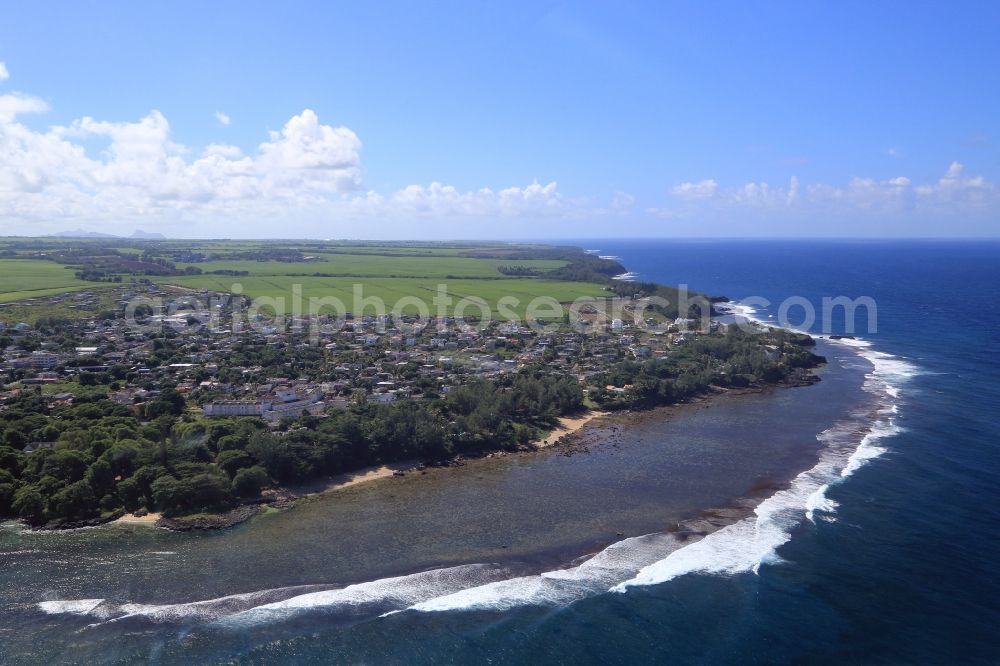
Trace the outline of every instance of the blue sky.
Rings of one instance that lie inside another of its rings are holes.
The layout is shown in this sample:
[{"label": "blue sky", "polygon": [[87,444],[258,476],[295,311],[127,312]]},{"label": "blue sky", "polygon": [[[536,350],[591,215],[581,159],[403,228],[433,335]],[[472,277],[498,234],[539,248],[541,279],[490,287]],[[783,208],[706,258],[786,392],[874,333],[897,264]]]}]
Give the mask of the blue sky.
[{"label": "blue sky", "polygon": [[642,236],[996,236],[1000,230],[1000,5],[993,3],[842,2],[656,3],[121,3],[6,3],[0,32],[0,234],[45,233],[80,227],[124,234],[137,227],[177,236],[253,236],[427,238]]}]

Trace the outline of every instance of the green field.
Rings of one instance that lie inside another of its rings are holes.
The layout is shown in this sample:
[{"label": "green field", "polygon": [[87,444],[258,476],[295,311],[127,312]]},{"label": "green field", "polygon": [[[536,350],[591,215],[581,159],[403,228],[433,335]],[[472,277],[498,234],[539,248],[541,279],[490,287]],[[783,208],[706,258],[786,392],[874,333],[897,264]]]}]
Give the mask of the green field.
[{"label": "green field", "polygon": [[[33,297],[15,301],[0,303],[0,321],[10,325],[20,322],[25,322],[34,325],[41,318],[73,319],[87,318],[99,313],[119,309],[119,302],[123,296],[121,285],[102,285],[92,288],[64,288],[53,290],[54,293],[33,293]],[[77,296],[84,292],[89,295],[87,299],[88,305],[82,306]]]},{"label": "green field", "polygon": [[[300,284],[305,314],[310,298],[338,298],[348,312],[376,312],[374,305],[363,309],[355,301],[355,284],[361,285],[362,296],[381,299],[389,311],[403,298],[420,298],[435,315],[438,307],[431,302],[441,284],[455,301],[464,298],[482,298],[498,316],[498,302],[505,296],[508,309],[522,317],[530,301],[544,296],[566,304],[581,296],[601,297],[609,292],[600,284],[547,279],[545,273],[566,266],[574,258],[546,258],[531,251],[548,248],[536,245],[454,243],[315,241],[155,241],[9,238],[0,240],[0,251],[8,256],[0,259],[0,304],[9,304],[0,311],[1,318],[31,321],[36,313],[81,317],[81,311],[56,295],[83,290],[106,290],[109,282],[85,282],[74,277],[78,269],[100,267],[99,275],[121,278],[123,286],[136,279],[147,279],[160,284],[229,294],[237,282],[248,297],[286,298],[286,312],[292,313],[293,285]],[[115,261],[115,251],[143,264],[132,273],[106,269],[109,259]],[[532,276],[505,276],[498,268],[509,265],[538,272]],[[188,263],[177,260],[194,254],[218,259]],[[165,273],[190,268],[202,271],[196,275],[170,275]],[[309,258],[304,261],[281,261],[291,254]],[[218,275],[213,271],[233,271],[247,275]],[[57,257],[68,266],[41,257]],[[478,314],[478,308],[469,308],[467,313]],[[164,273],[155,273],[159,266],[166,267]],[[13,256],[36,257],[16,260]],[[114,308],[113,298],[106,306]]]},{"label": "green field", "polygon": [[87,289],[93,287],[95,283],[85,282],[75,278],[73,269],[51,262],[42,260],[0,259],[0,303]]},{"label": "green field", "polygon": [[543,271],[562,267],[567,262],[555,260],[516,260],[482,259],[452,256],[431,257],[409,256],[390,256],[370,254],[323,254],[312,255],[320,257],[322,261],[290,262],[239,260],[202,262],[190,264],[178,263],[179,268],[190,266],[199,268],[206,273],[221,270],[245,271],[254,276],[301,275],[323,274],[327,275],[361,277],[484,277],[501,278],[505,277],[498,271],[498,266],[514,264]]},{"label": "green field", "polygon": [[[323,278],[291,276],[237,277],[200,275],[188,277],[171,278],[163,282],[188,288],[229,293],[238,284],[244,295],[251,297],[285,298],[286,313],[291,313],[293,285],[301,285],[304,313],[308,313],[309,299],[329,297],[339,299],[347,311],[357,314],[377,314],[373,305],[363,309],[355,307],[355,285],[360,285],[362,298],[374,297],[381,299],[389,311],[403,298],[416,297],[426,302],[431,314],[436,314],[437,310],[431,299],[438,295],[438,285],[444,285],[446,293],[457,302],[463,298],[482,298],[496,314],[499,299],[507,296],[515,298],[518,302],[509,304],[510,309],[523,317],[528,304],[537,297],[550,297],[559,302],[570,302],[581,296],[603,297],[608,294],[605,287],[594,284],[547,280],[538,278],[469,279],[401,278],[367,278],[359,279],[348,277]],[[465,314],[479,315],[479,309],[469,306]],[[415,312],[414,308],[405,307],[403,312]]]},{"label": "green field", "polygon": [[[330,253],[339,254],[429,257],[460,256],[471,251],[510,249],[511,245],[507,244],[443,243],[395,243],[391,242],[379,243],[368,243],[344,241],[155,241],[160,249],[182,249],[206,254],[248,251],[271,250],[278,248],[296,248],[307,254]],[[537,248],[543,246],[527,244],[517,246],[524,248]]]}]

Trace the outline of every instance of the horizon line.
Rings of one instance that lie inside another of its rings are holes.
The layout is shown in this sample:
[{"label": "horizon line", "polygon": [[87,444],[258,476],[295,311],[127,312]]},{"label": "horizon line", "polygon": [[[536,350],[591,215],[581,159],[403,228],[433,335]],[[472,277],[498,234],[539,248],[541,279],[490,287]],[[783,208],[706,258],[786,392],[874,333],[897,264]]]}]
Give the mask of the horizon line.
[{"label": "horizon line", "polygon": [[650,236],[646,235],[628,236],[602,236],[543,238],[450,238],[432,239],[406,238],[365,238],[359,237],[327,238],[305,237],[257,237],[253,236],[241,237],[171,237],[151,238],[111,235],[83,235],[79,236],[52,234],[35,235],[0,235],[0,239],[50,239],[63,240],[160,242],[169,241],[286,241],[372,243],[499,243],[515,244],[599,241],[653,240],[676,241],[888,241],[1000,241],[1000,235],[986,236],[943,235],[939,236]]}]

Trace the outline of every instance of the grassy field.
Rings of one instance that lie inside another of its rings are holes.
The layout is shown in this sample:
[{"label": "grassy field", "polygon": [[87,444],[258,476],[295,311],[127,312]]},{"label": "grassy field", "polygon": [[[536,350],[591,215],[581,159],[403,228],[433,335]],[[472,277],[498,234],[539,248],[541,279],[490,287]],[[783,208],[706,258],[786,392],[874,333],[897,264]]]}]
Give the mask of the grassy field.
[{"label": "grassy field", "polygon": [[567,262],[555,260],[531,260],[511,261],[450,256],[431,257],[415,256],[390,256],[370,254],[316,254],[322,261],[290,262],[239,260],[202,262],[191,264],[177,263],[178,267],[194,266],[206,273],[221,270],[245,271],[253,276],[306,275],[319,273],[329,275],[385,278],[390,277],[484,277],[501,278],[505,277],[498,271],[498,266],[514,264],[543,271],[562,267]]},{"label": "grassy field", "polygon": [[108,386],[104,385],[88,386],[84,386],[75,381],[60,381],[41,385],[41,390],[43,395],[55,395],[63,393],[70,393],[76,396],[100,396],[108,394]]},{"label": "grassy field", "polygon": [[[541,277],[509,277],[498,272],[501,265],[516,265],[544,272],[566,265],[566,261],[538,259],[528,260],[465,257],[459,254],[493,247],[469,244],[413,246],[390,244],[369,245],[339,244],[296,247],[309,256],[320,257],[319,261],[295,262],[228,260],[182,264],[177,267],[194,266],[206,272],[222,270],[245,271],[247,276],[206,275],[162,278],[161,283],[208,291],[231,292],[235,283],[249,297],[285,298],[286,313],[292,310],[293,285],[301,285],[304,312],[308,312],[309,299],[331,297],[339,300],[347,311],[357,314],[376,314],[375,306],[362,307],[356,302],[355,285],[360,285],[362,298],[380,298],[389,311],[402,299],[420,298],[434,315],[438,308],[432,302],[441,284],[455,301],[449,308],[449,314],[461,298],[477,298],[485,301],[495,316],[499,316],[498,303],[503,297],[512,297],[505,302],[510,310],[523,317],[530,302],[539,297],[550,297],[559,302],[570,302],[581,296],[603,297],[608,291],[601,285],[551,280]],[[250,244],[231,245],[207,243],[196,246],[196,251],[241,251],[261,249]],[[479,309],[470,307],[464,312],[479,315]],[[402,308],[404,312],[417,312],[416,306]],[[498,246],[494,249],[509,249],[509,246]]]},{"label": "grassy field", "polygon": [[[430,302],[442,283],[452,298],[482,298],[496,315],[500,298],[509,297],[505,305],[522,317],[529,302],[541,296],[565,303],[582,296],[607,296],[607,290],[602,285],[546,279],[544,273],[567,265],[566,261],[551,259],[504,259],[475,257],[478,253],[498,255],[541,246],[523,245],[456,243],[356,243],[348,241],[170,241],[142,242],[124,240],[12,239],[0,240],[0,251],[41,256],[63,253],[70,262],[110,247],[128,255],[146,251],[182,269],[190,266],[201,270],[204,274],[185,276],[149,275],[158,284],[229,293],[237,282],[248,297],[284,297],[291,313],[292,285],[300,284],[306,309],[310,298],[334,297],[342,302],[346,310],[360,314],[362,310],[355,301],[355,284],[361,285],[363,296],[381,299],[390,310],[401,298],[421,298],[435,314],[438,308]],[[41,316],[82,316],[69,297],[60,300],[58,294],[86,290],[96,294],[111,293],[108,283],[84,282],[75,278],[76,269],[45,260],[0,258],[0,321],[35,321]],[[173,257],[186,253],[230,255],[234,258],[183,264]],[[255,254],[280,258],[296,252],[318,259],[307,261],[260,261],[244,257]],[[539,276],[519,277],[503,275],[498,268],[506,265],[538,270]],[[210,275],[212,271],[247,272],[245,276]],[[122,274],[125,283],[136,278]],[[107,306],[115,307],[112,296]],[[374,312],[374,305],[363,311]]]},{"label": "grassy field", "polygon": [[[119,309],[118,301],[122,298],[122,285],[103,284],[99,286],[91,286],[54,289],[52,293],[32,292],[32,297],[0,304],[0,321],[10,325],[20,322],[35,324],[40,318],[53,318],[78,319],[91,317],[101,312]],[[84,290],[91,297],[87,299],[89,305],[82,307],[78,298]]]},{"label": "grassy field", "polygon": [[[270,250],[279,247],[300,249],[304,254],[331,253],[338,254],[431,257],[452,256],[459,256],[471,250],[492,250],[509,249],[511,245],[501,244],[448,243],[359,243],[344,241],[194,241],[188,242],[162,241],[162,247],[179,248],[202,253],[226,253],[230,252]],[[518,247],[541,247],[534,245],[522,245]]]},{"label": "grassy field", "polygon": [[[538,297],[550,297],[559,302],[570,302],[581,296],[601,297],[609,294],[602,285],[528,278],[482,279],[386,278],[367,278],[359,279],[347,277],[325,278],[289,276],[237,277],[201,275],[197,276],[172,278],[163,282],[193,289],[200,289],[229,293],[237,283],[244,294],[250,297],[285,298],[286,313],[291,313],[293,285],[301,285],[303,304],[308,313],[308,299],[330,297],[340,299],[346,310],[358,314],[377,314],[373,305],[362,310],[355,302],[355,285],[360,285],[362,298],[374,297],[381,299],[390,311],[400,299],[416,297],[426,302],[433,315],[437,310],[432,300],[438,293],[438,285],[444,285],[446,293],[455,300],[476,297],[483,299],[496,314],[499,299],[507,296],[515,298],[519,302],[508,304],[511,310],[523,317],[529,302]],[[465,314],[480,314],[478,309],[470,306]],[[414,308],[403,308],[403,312],[414,312]]]},{"label": "grassy field", "polygon": [[84,282],[75,278],[73,269],[45,260],[0,259],[0,303],[85,289],[93,287],[95,283]]}]

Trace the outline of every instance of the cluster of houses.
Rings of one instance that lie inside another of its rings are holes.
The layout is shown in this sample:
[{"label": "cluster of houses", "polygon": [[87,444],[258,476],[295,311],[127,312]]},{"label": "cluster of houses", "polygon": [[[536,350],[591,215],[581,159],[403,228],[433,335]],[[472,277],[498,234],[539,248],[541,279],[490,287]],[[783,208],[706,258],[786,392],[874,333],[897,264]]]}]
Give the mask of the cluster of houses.
[{"label": "cluster of houses", "polygon": [[[235,310],[216,304],[215,310],[199,309],[152,316],[140,327],[126,319],[80,320],[59,334],[58,343],[23,323],[5,324],[0,332],[9,338],[0,367],[0,410],[4,399],[34,384],[59,384],[56,391],[45,392],[72,401],[72,383],[107,385],[110,399],[131,406],[155,399],[166,386],[185,396],[190,408],[207,417],[255,416],[272,423],[305,415],[320,415],[360,400],[382,403],[446,395],[451,388],[471,380],[498,377],[541,362],[550,370],[571,374],[584,384],[610,363],[626,359],[645,359],[664,356],[694,333],[694,321],[679,319],[671,325],[642,326],[620,319],[572,327],[565,325],[544,328],[514,321],[468,322],[447,317],[421,321],[414,317],[369,316],[268,321],[236,330],[230,323]],[[247,363],[247,351],[265,353],[272,363]],[[153,285],[142,295],[170,297]],[[124,311],[132,294],[123,294],[121,306]]]}]

